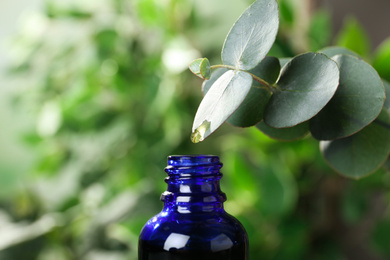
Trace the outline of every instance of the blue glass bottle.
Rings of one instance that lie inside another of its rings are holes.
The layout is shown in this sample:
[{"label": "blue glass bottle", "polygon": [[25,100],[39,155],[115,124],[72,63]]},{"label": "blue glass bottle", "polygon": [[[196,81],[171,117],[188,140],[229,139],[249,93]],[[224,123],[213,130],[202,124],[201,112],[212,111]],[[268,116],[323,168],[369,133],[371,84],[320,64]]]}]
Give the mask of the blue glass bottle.
[{"label": "blue glass bottle", "polygon": [[248,260],[248,238],[245,230],[238,220],[226,213],[223,207],[223,203],[226,199],[226,195],[220,189],[219,181],[222,175],[219,171],[222,165],[217,156],[197,155],[199,156],[168,156],[168,165],[164,170],[169,174],[165,181],[168,185],[167,190],[162,194],[161,199],[164,203],[163,210],[147,222],[143,228],[139,237],[138,260]]}]

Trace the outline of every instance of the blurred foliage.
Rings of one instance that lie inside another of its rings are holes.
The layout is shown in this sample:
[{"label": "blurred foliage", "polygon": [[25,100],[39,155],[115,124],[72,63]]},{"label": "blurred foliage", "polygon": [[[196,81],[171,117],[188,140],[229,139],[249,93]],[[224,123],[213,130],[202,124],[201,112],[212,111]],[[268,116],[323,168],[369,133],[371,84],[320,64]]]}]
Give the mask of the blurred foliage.
[{"label": "blurred foliage", "polygon": [[361,56],[367,56],[370,52],[371,47],[369,41],[368,35],[356,19],[351,17],[347,17],[345,21],[344,28],[340,31],[336,41],[338,46],[343,46],[355,52]]},{"label": "blurred foliage", "polygon": [[[249,4],[235,1],[148,0],[47,1],[44,12],[32,16],[13,42],[13,65],[9,72],[19,82],[18,94],[13,101],[13,109],[26,115],[31,122],[20,137],[34,162],[16,185],[11,179],[15,171],[1,169],[0,190],[10,190],[0,196],[0,260],[66,260],[74,259],[93,260],[108,259],[112,260],[137,259],[137,245],[138,235],[144,223],[161,209],[160,195],[165,189],[163,169],[168,155],[207,153],[219,155],[224,163],[222,187],[229,197],[225,208],[243,223],[250,236],[250,259],[385,259],[390,257],[386,236],[390,231],[388,203],[390,182],[388,174],[382,170],[361,181],[346,180],[331,171],[320,156],[316,142],[309,139],[288,143],[271,140],[254,128],[242,130],[226,125],[205,143],[194,145],[189,140],[190,127],[200,96],[200,80],[192,76],[186,67],[192,59],[201,56],[219,59],[220,44],[233,21]],[[299,40],[292,40],[291,28],[298,28],[299,12],[295,1],[280,0],[282,28],[271,54],[280,57],[292,56],[302,49],[319,49],[329,44],[331,36],[329,13],[317,11]],[[375,54],[376,68],[386,79],[388,70],[385,65],[389,48],[384,44]],[[226,11],[217,13],[222,3]],[[348,37],[357,37],[351,32]]]}]

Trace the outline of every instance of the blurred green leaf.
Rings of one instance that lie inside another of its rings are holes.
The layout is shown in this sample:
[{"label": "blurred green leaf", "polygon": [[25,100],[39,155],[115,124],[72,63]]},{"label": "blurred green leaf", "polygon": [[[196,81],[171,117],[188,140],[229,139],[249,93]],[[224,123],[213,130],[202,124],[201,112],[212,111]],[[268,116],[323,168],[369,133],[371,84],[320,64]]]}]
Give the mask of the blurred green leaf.
[{"label": "blurred green leaf", "polygon": [[118,32],[112,29],[105,29],[96,33],[95,38],[97,44],[98,52],[98,53],[102,59],[109,58],[114,53],[115,53],[117,41],[119,40],[119,37]]},{"label": "blurred green leaf", "polygon": [[136,14],[138,14],[138,18],[147,25],[159,25],[160,23],[164,23],[164,9],[163,11],[159,4],[158,6],[153,0],[137,0],[136,3],[136,10],[137,10]]},{"label": "blurred green leaf", "polygon": [[342,209],[343,218],[345,219],[347,223],[351,225],[355,225],[359,223],[366,213],[368,209],[369,203],[367,194],[361,189],[357,188],[353,189],[353,186],[349,186],[345,191],[345,195],[342,202],[343,204],[341,209]]},{"label": "blurred green leaf", "polygon": [[324,10],[318,10],[313,14],[311,18],[308,36],[309,36],[309,42],[310,50],[315,51],[328,45],[330,41],[332,36],[331,19],[329,12],[328,12]]},{"label": "blurred green leaf", "polygon": [[284,0],[280,0],[278,1],[279,5],[279,16],[280,14],[281,25],[290,25],[290,26],[294,23],[295,19],[294,14],[294,8],[292,2],[293,1]]},{"label": "blurred green leaf", "polygon": [[283,242],[279,249],[276,253],[276,256],[272,259],[281,260],[290,258],[297,259],[303,259],[307,248],[307,235],[305,231],[307,228],[307,224],[301,220],[297,219],[293,219],[288,221],[283,225],[279,227],[283,240]]},{"label": "blurred green leaf", "polygon": [[45,7],[46,9],[46,13],[48,17],[53,19],[54,17],[55,19],[62,18],[71,18],[76,19],[85,20],[89,19],[93,17],[93,13],[83,10],[82,9],[77,7],[63,8],[59,7],[53,2],[47,2]]},{"label": "blurred green leaf", "polygon": [[390,62],[390,38],[388,38],[378,47],[374,54],[373,62],[372,63],[374,68],[376,69],[380,76],[388,81],[390,81],[390,70],[389,66]]},{"label": "blurred green leaf", "polygon": [[[253,167],[247,159],[243,154],[231,152],[223,155],[224,162],[224,167],[228,171],[227,174],[229,174],[229,179],[225,178],[221,180],[221,185],[226,187],[230,192],[231,198],[227,204],[236,202],[232,211],[248,210],[253,207],[259,200],[263,200],[264,198],[260,196],[260,192],[259,188],[258,179],[256,175],[251,174]],[[224,183],[226,183],[230,184],[230,188],[225,186]],[[240,206],[235,205],[237,204]]]},{"label": "blurred green leaf", "polygon": [[387,240],[388,232],[390,232],[390,222],[388,217],[383,219],[376,223],[375,228],[373,234],[373,244],[377,250],[383,254],[386,258],[390,258],[390,248],[388,247]]},{"label": "blurred green leaf", "polygon": [[281,216],[289,212],[294,206],[296,202],[297,198],[297,193],[295,181],[292,177],[290,172],[286,167],[282,165],[277,163],[276,161],[272,161],[273,163],[265,166],[260,176],[260,194],[263,199],[261,200],[260,204],[260,208],[263,214],[270,217],[275,216]]},{"label": "blurred green leaf", "polygon": [[343,27],[337,36],[336,45],[344,47],[349,49],[353,51],[363,57],[367,57],[370,52],[370,41],[368,35],[362,26],[355,17],[347,17],[344,22],[344,26]]}]

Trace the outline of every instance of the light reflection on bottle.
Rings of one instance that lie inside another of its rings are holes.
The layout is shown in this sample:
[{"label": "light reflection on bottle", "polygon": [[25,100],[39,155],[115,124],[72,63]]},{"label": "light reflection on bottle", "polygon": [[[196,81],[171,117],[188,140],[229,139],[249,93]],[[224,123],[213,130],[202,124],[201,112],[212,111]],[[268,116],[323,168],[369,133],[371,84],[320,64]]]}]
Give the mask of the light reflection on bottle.
[{"label": "light reflection on bottle", "polygon": [[169,235],[164,244],[164,247],[163,245],[164,250],[168,251],[171,249],[180,249],[185,247],[187,243],[190,238],[190,236],[176,233],[173,233]]}]

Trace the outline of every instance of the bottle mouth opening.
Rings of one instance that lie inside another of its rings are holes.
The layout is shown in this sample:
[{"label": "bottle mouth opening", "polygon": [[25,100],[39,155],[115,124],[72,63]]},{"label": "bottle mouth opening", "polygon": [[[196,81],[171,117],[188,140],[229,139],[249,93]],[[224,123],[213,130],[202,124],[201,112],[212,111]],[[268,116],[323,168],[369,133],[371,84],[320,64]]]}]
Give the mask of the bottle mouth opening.
[{"label": "bottle mouth opening", "polygon": [[221,164],[218,156],[212,155],[170,155],[172,156],[168,156],[168,166],[180,166],[184,167],[197,166],[203,166],[201,165],[208,166],[217,165]]},{"label": "bottle mouth opening", "polygon": [[168,157],[168,166],[164,169],[170,177],[192,177],[213,175],[214,176],[223,176],[219,171],[222,166],[218,156],[212,155],[173,155]]}]

